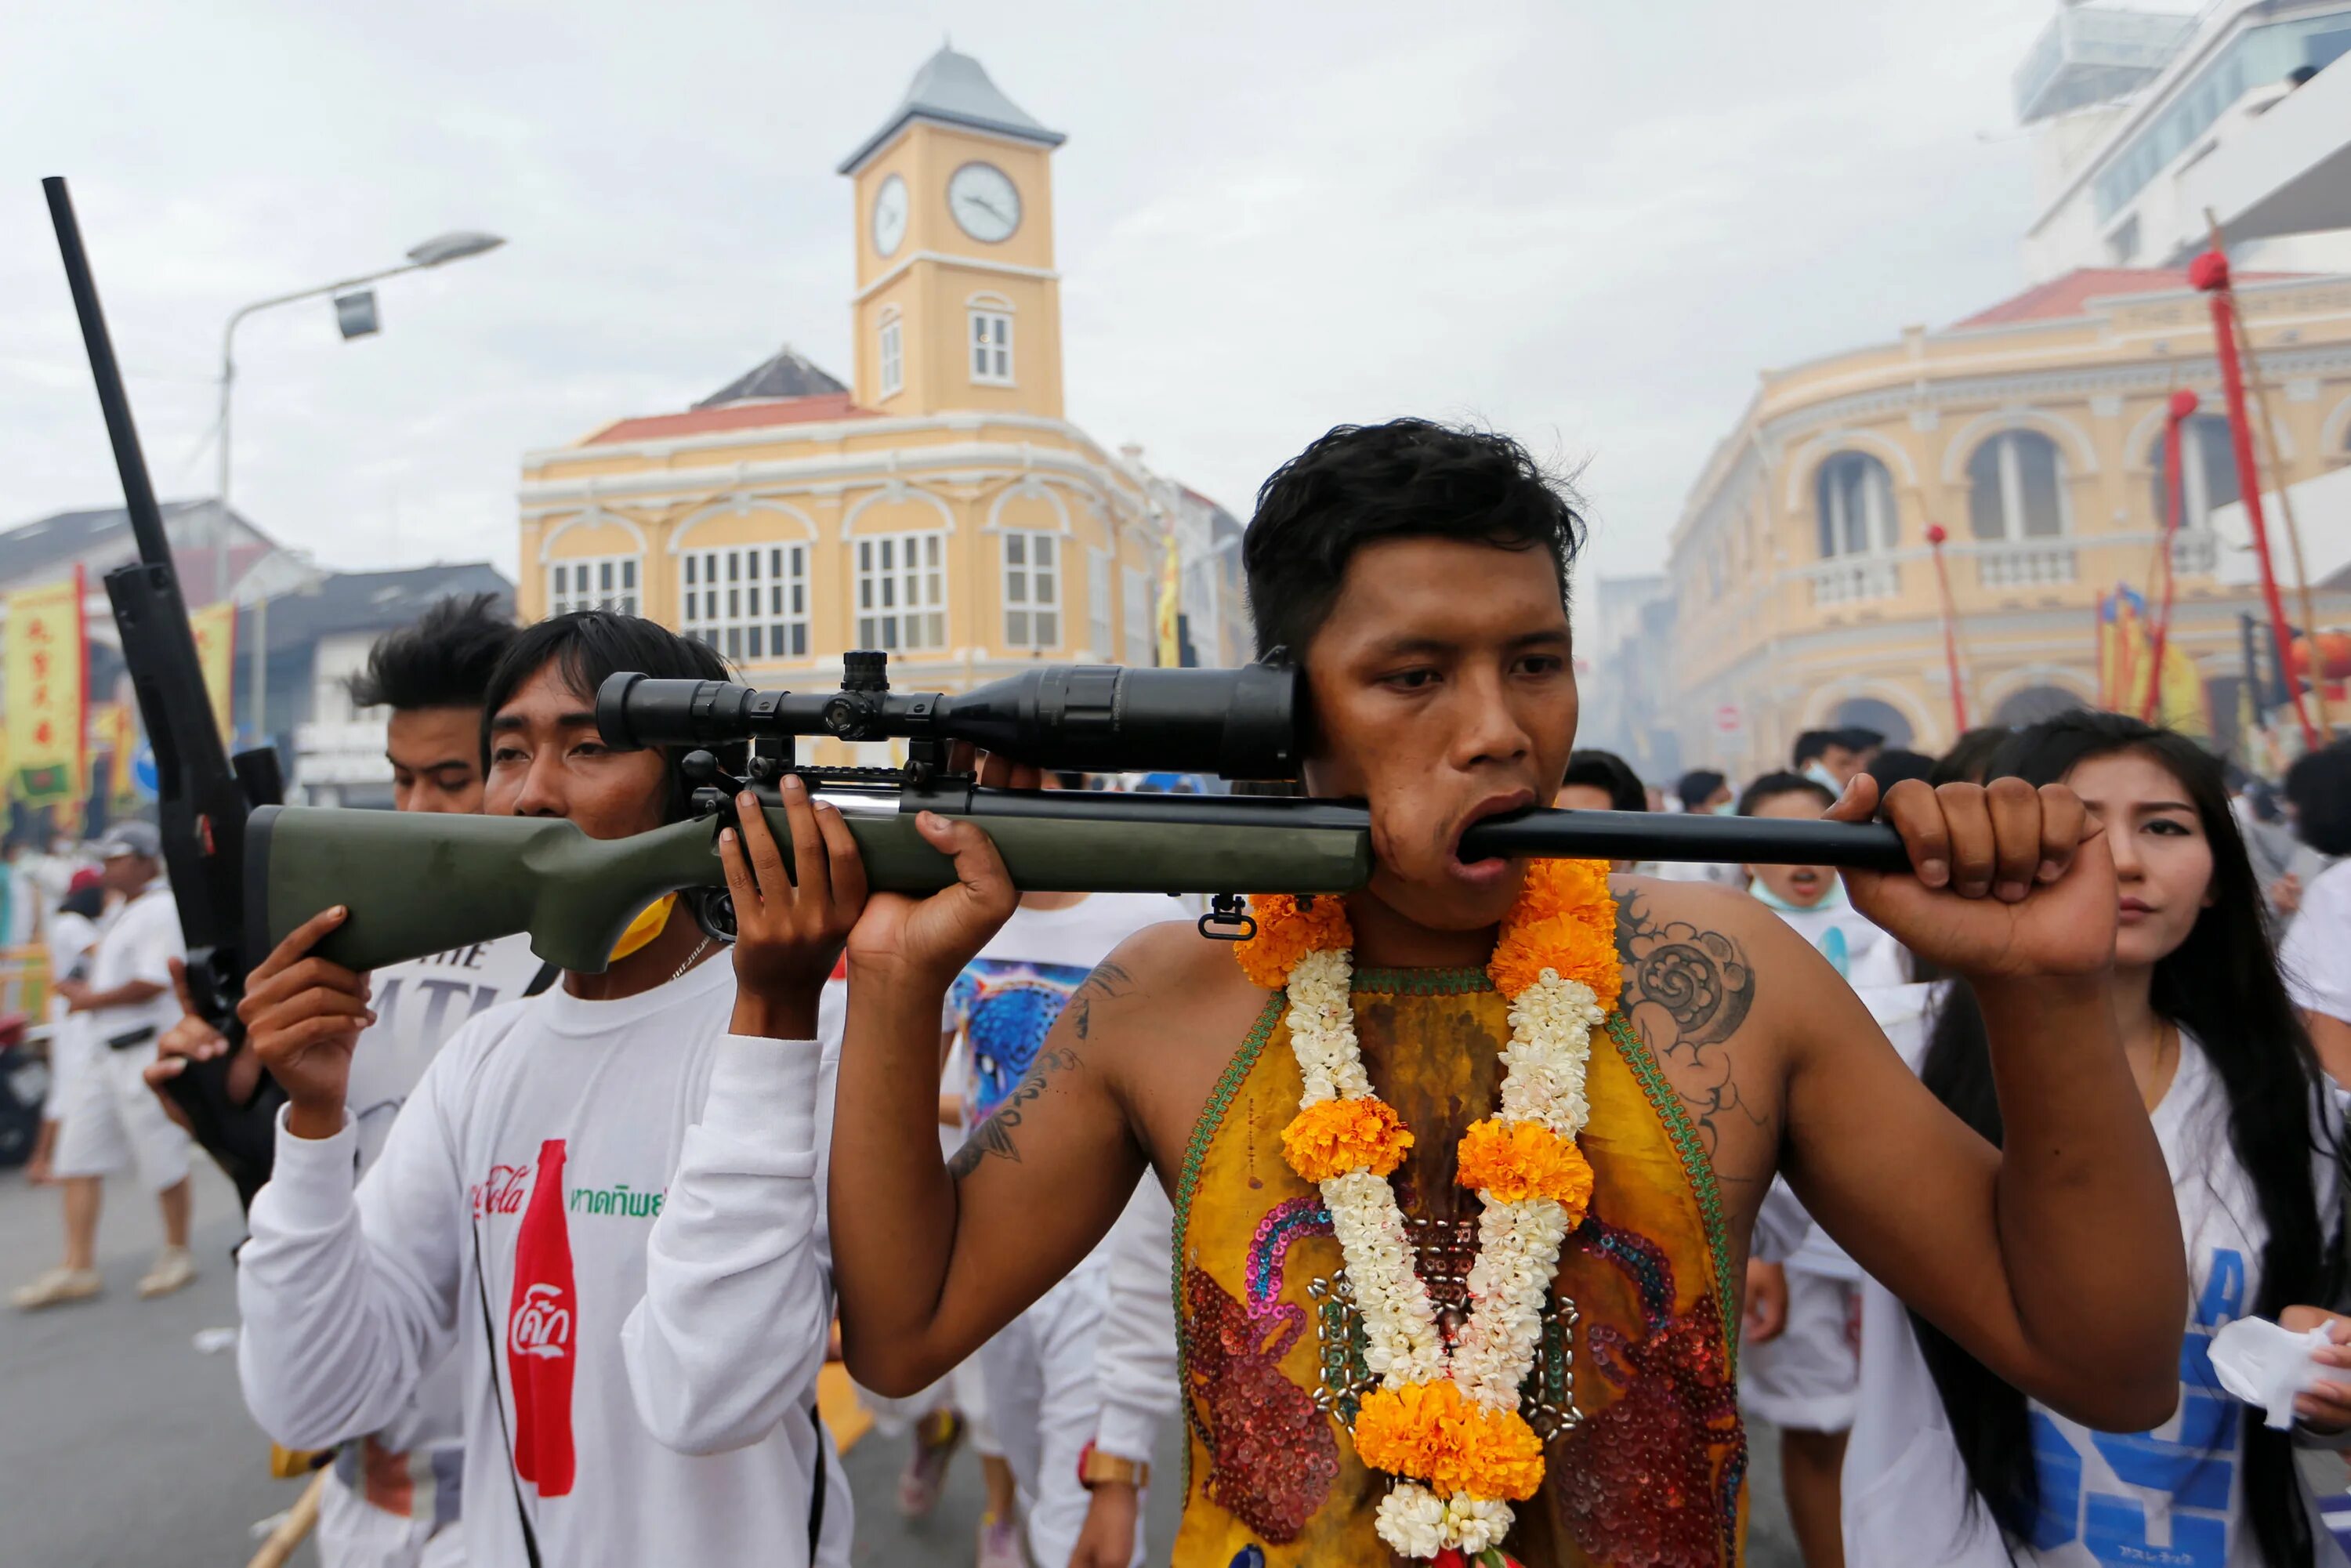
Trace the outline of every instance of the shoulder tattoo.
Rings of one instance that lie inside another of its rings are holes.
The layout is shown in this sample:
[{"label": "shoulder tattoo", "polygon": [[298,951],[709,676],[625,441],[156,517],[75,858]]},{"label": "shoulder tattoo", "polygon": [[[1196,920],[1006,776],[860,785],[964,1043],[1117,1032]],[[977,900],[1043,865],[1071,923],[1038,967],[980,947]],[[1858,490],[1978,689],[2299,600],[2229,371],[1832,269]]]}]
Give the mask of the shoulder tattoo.
[{"label": "shoulder tattoo", "polygon": [[1716,1152],[1721,1126],[1731,1116],[1742,1117],[1758,1127],[1768,1124],[1769,1107],[1750,1105],[1741,1088],[1729,1043],[1748,1016],[1755,998],[1755,977],[1741,946],[1725,933],[1699,928],[1685,921],[1659,919],[1636,891],[1619,899],[1616,937],[1625,981],[1621,1009],[1656,1056],[1687,1105],[1710,1156]]},{"label": "shoulder tattoo", "polygon": [[1097,1000],[1115,1000],[1132,993],[1135,987],[1128,971],[1117,963],[1106,959],[1094,967],[1072,992],[1064,1009],[1079,1040],[1089,1039],[1092,1005]]},{"label": "shoulder tattoo", "polygon": [[1024,1109],[1043,1095],[1052,1074],[1081,1067],[1081,1060],[1074,1051],[1065,1047],[1040,1051],[1029,1073],[989,1117],[975,1128],[947,1165],[951,1176],[959,1181],[976,1171],[985,1157],[994,1156],[1018,1163],[1021,1160],[1015,1134],[1023,1121]]}]

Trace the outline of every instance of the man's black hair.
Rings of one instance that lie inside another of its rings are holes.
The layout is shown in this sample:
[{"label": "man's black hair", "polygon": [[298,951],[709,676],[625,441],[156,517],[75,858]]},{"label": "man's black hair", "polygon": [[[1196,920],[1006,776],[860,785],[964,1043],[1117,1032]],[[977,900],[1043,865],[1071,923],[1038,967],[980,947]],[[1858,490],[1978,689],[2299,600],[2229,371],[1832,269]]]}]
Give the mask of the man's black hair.
[{"label": "man's black hair", "polygon": [[1816,780],[1799,773],[1777,771],[1761,775],[1748,785],[1737,802],[1737,814],[1744,817],[1754,816],[1761,805],[1773,799],[1793,793],[1809,793],[1819,799],[1825,809],[1836,803],[1836,794]]},{"label": "man's black hair", "polygon": [[1937,759],[1928,781],[1938,786],[1950,782],[1983,783],[1992,760],[2010,739],[2013,732],[2004,725],[1972,728],[1960,735],[1949,750]]},{"label": "man's black hair", "polygon": [[1694,769],[1684,774],[1677,783],[1675,793],[1686,810],[1695,812],[1706,810],[1705,803],[1729,781],[1723,773],[1710,769]]},{"label": "man's black hair", "polygon": [[1904,748],[1886,748],[1879,751],[1870,761],[1865,770],[1877,784],[1881,797],[1899,782],[1913,779],[1924,781],[1929,779],[1935,767],[1935,759],[1917,751]]},{"label": "man's black hair", "polygon": [[[497,661],[482,698],[482,758],[486,776],[489,768],[492,719],[542,669],[554,665],[567,685],[590,706],[601,684],[611,674],[629,670],[664,679],[732,680],[735,672],[716,651],[644,618],[600,610],[585,610],[559,615],[522,629]],[[665,819],[677,821],[691,814],[691,789],[674,765],[695,747],[664,747],[672,764]],[[729,771],[741,774],[745,746],[709,747]]]},{"label": "man's black hair", "polygon": [[1280,646],[1300,658],[1334,604],[1348,562],[1359,547],[1388,538],[1434,537],[1481,543],[1533,555],[1554,577],[1563,610],[1568,601],[1571,567],[1583,538],[1583,524],[1564,481],[1546,472],[1519,443],[1504,435],[1405,418],[1376,425],[1337,425],[1275,471],[1261,486],[1242,545],[1249,598],[1259,654]]},{"label": "man's black hair", "polygon": [[2312,848],[2327,856],[2351,855],[2351,740],[2343,740],[2303,756],[2289,768],[2283,783],[2286,799],[2294,810],[2297,836]]},{"label": "man's black hair", "polygon": [[1609,796],[1612,810],[1623,811],[1644,811],[1647,810],[1646,788],[1629,765],[1614,753],[1600,749],[1579,749],[1572,752],[1562,786],[1577,785],[1600,789]]},{"label": "man's black hair", "polygon": [[346,685],[353,704],[360,708],[386,706],[402,712],[433,708],[475,708],[481,706],[498,660],[518,633],[513,620],[498,605],[499,596],[486,592],[469,596],[449,596],[434,602],[413,623],[384,633],[371,646],[365,667],[350,677]]},{"label": "man's black hair", "polygon": [[1886,738],[1881,731],[1861,726],[1844,727],[1834,732],[1836,743],[1855,753],[1865,753],[1884,747]]},{"label": "man's black hair", "polygon": [[1793,742],[1791,759],[1791,768],[1800,771],[1809,763],[1823,757],[1831,747],[1845,745],[1840,731],[1830,729],[1814,729],[1800,732]]}]

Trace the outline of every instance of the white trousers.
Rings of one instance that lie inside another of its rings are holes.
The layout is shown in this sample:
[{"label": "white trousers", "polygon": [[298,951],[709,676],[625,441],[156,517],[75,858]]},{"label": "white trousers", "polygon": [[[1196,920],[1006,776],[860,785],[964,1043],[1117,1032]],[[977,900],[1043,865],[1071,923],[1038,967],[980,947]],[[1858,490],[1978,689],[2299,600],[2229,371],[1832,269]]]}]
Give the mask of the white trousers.
[{"label": "white trousers", "polygon": [[60,1124],[51,1168],[58,1177],[107,1176],[133,1167],[148,1190],[161,1193],[188,1176],[190,1138],[167,1114],[141,1073],[157,1057],[152,1042],[120,1051],[109,1049],[101,1040],[83,1040],[50,1104]]},{"label": "white trousers", "polygon": [[[1106,1302],[1108,1248],[1099,1248],[1051,1290],[982,1346],[979,1354],[996,1434],[1017,1481],[1027,1515],[1029,1549],[1035,1568],[1066,1568],[1089,1510],[1091,1495],[1078,1479],[1079,1456],[1094,1435],[1101,1415],[1101,1399],[1095,1375],[1095,1342]],[[1143,1563],[1140,1528],[1132,1563]]]}]

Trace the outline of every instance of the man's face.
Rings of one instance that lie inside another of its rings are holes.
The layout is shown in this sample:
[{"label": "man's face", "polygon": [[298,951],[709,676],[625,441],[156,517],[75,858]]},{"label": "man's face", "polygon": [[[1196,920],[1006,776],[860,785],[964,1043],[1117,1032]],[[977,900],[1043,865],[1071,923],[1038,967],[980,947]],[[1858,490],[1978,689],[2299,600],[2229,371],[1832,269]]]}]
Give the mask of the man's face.
[{"label": "man's face", "polygon": [[1861,754],[1844,746],[1833,744],[1823,750],[1821,759],[1824,770],[1834,778],[1838,787],[1842,788],[1863,766]]},{"label": "man's face", "polygon": [[1436,929],[1475,930],[1499,921],[1518,894],[1520,866],[1499,859],[1465,864],[1455,852],[1463,831],[1483,817],[1553,799],[1572,749],[1577,716],[1569,628],[1550,562],[1541,552],[1425,537],[1383,540],[1353,553],[1332,612],[1304,652],[1316,741],[1305,772],[1312,794],[1364,797],[1369,803],[1376,862],[1370,891],[1414,922]]},{"label": "man's face", "polygon": [[620,838],[662,826],[666,795],[666,761],[659,750],[617,752],[603,745],[594,719],[592,697],[570,689],[558,666],[549,664],[532,675],[496,714],[491,722],[490,767],[482,806],[486,814],[558,817],[571,821],[592,839]]},{"label": "man's face", "polygon": [[461,814],[477,814],[483,808],[484,784],[480,763],[480,713],[471,706],[395,710],[387,726],[386,755],[393,772],[393,802],[396,810]]},{"label": "man's face", "polygon": [[110,856],[101,862],[102,883],[109,891],[127,894],[136,893],[153,878],[158,869],[155,862],[141,855],[133,853]]}]

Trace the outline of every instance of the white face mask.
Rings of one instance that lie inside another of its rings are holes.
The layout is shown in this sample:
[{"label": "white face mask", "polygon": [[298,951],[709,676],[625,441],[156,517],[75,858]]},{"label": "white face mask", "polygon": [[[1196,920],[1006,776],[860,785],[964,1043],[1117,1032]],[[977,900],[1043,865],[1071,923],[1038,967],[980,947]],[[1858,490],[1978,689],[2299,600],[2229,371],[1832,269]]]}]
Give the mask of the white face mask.
[{"label": "white face mask", "polygon": [[1806,764],[1802,776],[1820,784],[1834,794],[1842,794],[1842,787],[1834,776],[1818,758]]},{"label": "white face mask", "polygon": [[1721,801],[1709,809],[1711,814],[1721,816],[1731,816],[1736,814],[1737,803],[1735,800]]}]

